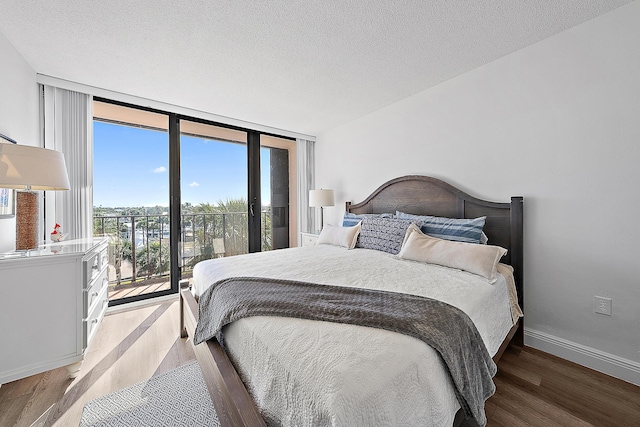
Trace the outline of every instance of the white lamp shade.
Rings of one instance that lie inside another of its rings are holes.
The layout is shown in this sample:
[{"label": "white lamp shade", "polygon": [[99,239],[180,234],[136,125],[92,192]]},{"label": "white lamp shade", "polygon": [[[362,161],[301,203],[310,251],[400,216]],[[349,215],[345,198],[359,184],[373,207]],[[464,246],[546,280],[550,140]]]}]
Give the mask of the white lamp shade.
[{"label": "white lamp shade", "polygon": [[61,152],[37,147],[4,143],[0,143],[0,188],[6,188],[40,190],[68,190],[70,186],[64,157]]},{"label": "white lamp shade", "polygon": [[334,191],[327,189],[318,189],[316,190],[310,190],[309,195],[309,207],[317,207],[334,206]]}]

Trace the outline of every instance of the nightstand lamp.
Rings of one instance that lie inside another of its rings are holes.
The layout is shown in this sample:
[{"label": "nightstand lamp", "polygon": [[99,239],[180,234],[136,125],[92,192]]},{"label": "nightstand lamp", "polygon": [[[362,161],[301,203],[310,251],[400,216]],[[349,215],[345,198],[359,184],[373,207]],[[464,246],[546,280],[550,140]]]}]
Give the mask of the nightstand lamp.
[{"label": "nightstand lamp", "polygon": [[320,207],[321,218],[320,225],[318,232],[322,229],[323,225],[323,208],[325,207],[334,206],[334,191],[329,189],[319,189],[315,190],[310,190],[309,195],[309,207]]},{"label": "nightstand lamp", "polygon": [[39,209],[38,194],[33,190],[68,190],[70,186],[63,154],[57,151],[31,146],[19,145],[10,139],[0,135],[1,137],[13,143],[0,143],[0,188],[17,189],[16,200],[16,250],[29,250],[38,247],[38,231]]}]

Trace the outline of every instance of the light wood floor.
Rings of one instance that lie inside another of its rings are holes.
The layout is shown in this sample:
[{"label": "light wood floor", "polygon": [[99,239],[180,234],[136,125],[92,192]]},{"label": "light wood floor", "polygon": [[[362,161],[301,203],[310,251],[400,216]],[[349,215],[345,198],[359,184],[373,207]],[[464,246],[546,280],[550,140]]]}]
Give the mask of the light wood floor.
[{"label": "light wood floor", "polygon": [[[73,381],[67,378],[65,367],[3,385],[0,389],[0,426],[77,426],[83,407],[88,401],[182,365],[195,358],[189,342],[178,338],[179,307],[177,300],[108,315],[104,319],[87,353],[80,375]],[[529,348],[512,347],[508,348],[499,363],[499,372],[495,378],[497,393],[487,401],[486,408],[489,426],[640,426],[640,388]]]},{"label": "light wood floor", "polygon": [[133,310],[106,315],[89,347],[79,376],[74,380],[70,380],[64,367],[0,386],[0,426],[47,426],[78,426],[84,405],[91,400],[162,373],[196,359],[189,342],[179,338],[179,304],[176,296],[176,300]]}]

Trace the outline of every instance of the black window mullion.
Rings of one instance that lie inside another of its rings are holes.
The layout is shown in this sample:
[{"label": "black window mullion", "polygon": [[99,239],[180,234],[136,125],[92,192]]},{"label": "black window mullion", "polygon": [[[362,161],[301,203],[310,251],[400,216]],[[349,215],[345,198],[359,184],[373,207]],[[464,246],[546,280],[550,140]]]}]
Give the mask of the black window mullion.
[{"label": "black window mullion", "polygon": [[260,133],[256,131],[248,131],[247,138],[248,164],[248,249],[249,253],[261,251],[261,212],[262,206],[261,202],[260,179]]},{"label": "black window mullion", "polygon": [[180,252],[181,232],[181,200],[180,177],[180,122],[176,114],[169,113],[169,154],[170,204],[169,208],[170,224],[170,272],[171,290],[178,293],[181,277],[181,267],[179,261],[181,256]]}]

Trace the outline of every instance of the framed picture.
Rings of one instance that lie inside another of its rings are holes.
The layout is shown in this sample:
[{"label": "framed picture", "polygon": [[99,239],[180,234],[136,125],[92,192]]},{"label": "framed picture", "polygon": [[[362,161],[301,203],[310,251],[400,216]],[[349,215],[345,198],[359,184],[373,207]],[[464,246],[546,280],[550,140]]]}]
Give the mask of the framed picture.
[{"label": "framed picture", "polygon": [[0,218],[5,217],[10,217],[15,216],[15,190],[12,189],[0,188]]}]

